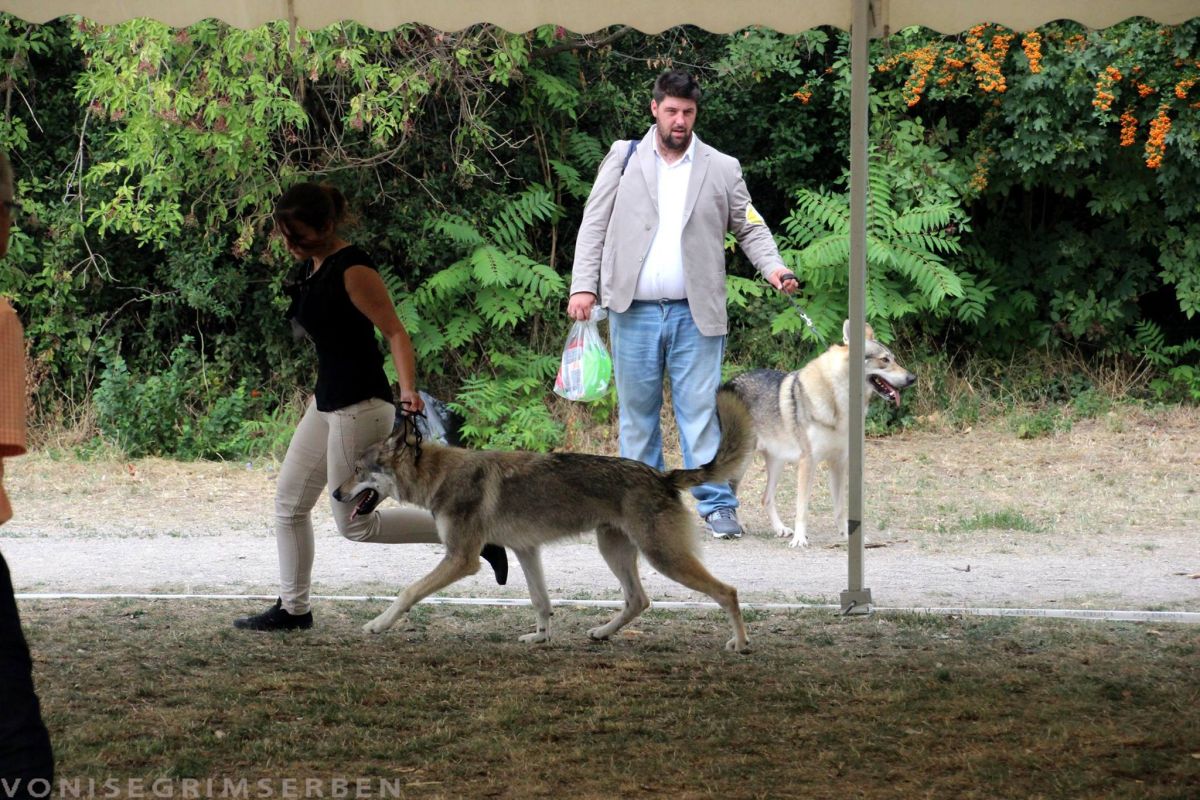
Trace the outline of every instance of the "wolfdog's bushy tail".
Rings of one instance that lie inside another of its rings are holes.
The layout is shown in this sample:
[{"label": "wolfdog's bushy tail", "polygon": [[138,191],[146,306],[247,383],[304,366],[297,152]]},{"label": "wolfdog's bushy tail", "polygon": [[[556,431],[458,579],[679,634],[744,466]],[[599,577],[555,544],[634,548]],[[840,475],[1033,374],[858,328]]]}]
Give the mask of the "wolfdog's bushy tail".
[{"label": "wolfdog's bushy tail", "polygon": [[744,473],[747,462],[753,455],[756,438],[749,410],[744,401],[730,388],[723,386],[717,392],[717,409],[721,430],[721,440],[713,460],[697,469],[679,469],[667,473],[666,480],[675,488],[681,490],[714,481],[723,481],[738,477]]}]

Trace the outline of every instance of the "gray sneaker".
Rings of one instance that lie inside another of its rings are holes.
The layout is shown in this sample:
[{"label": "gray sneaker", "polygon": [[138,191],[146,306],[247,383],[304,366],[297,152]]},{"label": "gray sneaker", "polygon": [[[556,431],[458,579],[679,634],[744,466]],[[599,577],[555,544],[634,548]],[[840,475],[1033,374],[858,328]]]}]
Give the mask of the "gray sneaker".
[{"label": "gray sneaker", "polygon": [[738,521],[734,509],[722,507],[715,510],[705,517],[705,526],[712,534],[715,539],[738,539],[742,537],[743,530]]}]

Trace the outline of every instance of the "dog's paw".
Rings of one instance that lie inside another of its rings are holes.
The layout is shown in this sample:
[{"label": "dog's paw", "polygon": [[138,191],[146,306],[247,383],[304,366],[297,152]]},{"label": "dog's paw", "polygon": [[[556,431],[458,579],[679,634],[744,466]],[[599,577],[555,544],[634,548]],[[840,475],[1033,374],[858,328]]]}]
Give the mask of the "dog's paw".
[{"label": "dog's paw", "polygon": [[385,621],[382,617],[377,617],[364,625],[363,629],[366,633],[377,634],[381,634],[390,628],[390,624]]},{"label": "dog's paw", "polygon": [[806,535],[799,533],[793,536],[792,541],[788,544],[792,548],[808,548],[808,541]]},{"label": "dog's paw", "polygon": [[604,626],[593,628],[588,630],[588,635],[592,640],[601,641],[609,639],[610,635],[606,630]]},{"label": "dog's paw", "polygon": [[747,654],[752,652],[749,641],[739,643],[738,639],[735,637],[729,640],[725,645],[725,649],[734,652],[741,654]]},{"label": "dog's paw", "polygon": [[793,530],[786,526],[781,525],[775,529],[776,535],[779,538],[784,538],[793,536]]},{"label": "dog's paw", "polygon": [[533,633],[523,635],[518,638],[520,642],[528,644],[536,644],[548,642],[550,639],[548,632],[540,630]]}]

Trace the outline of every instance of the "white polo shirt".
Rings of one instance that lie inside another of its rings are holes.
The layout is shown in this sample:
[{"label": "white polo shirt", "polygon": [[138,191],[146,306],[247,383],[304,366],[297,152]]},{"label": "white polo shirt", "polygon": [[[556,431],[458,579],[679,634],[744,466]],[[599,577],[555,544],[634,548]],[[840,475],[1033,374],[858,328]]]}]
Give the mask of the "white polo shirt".
[{"label": "white polo shirt", "polygon": [[682,249],[682,236],[686,196],[693,162],[696,140],[693,136],[685,155],[671,165],[662,158],[656,136],[654,155],[656,165],[659,218],[657,230],[638,278],[634,300],[686,299]]}]

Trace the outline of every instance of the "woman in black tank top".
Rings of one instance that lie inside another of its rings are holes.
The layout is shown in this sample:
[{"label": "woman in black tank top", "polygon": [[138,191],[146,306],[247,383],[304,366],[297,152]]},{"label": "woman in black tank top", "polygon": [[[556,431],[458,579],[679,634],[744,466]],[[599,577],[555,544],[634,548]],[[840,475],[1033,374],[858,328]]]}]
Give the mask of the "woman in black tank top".
[{"label": "woman in black tank top", "polygon": [[[382,335],[396,371],[401,407],[415,413],[425,408],[417,387],[414,349],[373,260],[365,251],[341,237],[339,227],[347,218],[347,202],[336,188],[306,182],[287,191],[276,205],[274,219],[290,253],[302,262],[287,316],[295,332],[313,341],[319,369],[314,396],[294,434],[276,482],[275,528],[280,561],[280,599],[266,612],[235,620],[235,627],[256,630],[311,628],[312,618],[309,602],[314,545],[311,511],[324,487],[336,487],[351,473],[354,462],[365,449],[389,435],[396,411],[375,331]],[[356,541],[391,543],[440,542],[431,513],[411,508],[390,508],[352,516],[350,504],[331,500],[331,512],[341,535]],[[481,555],[493,565],[498,583],[505,583],[508,561],[503,548],[488,544]]]}]

